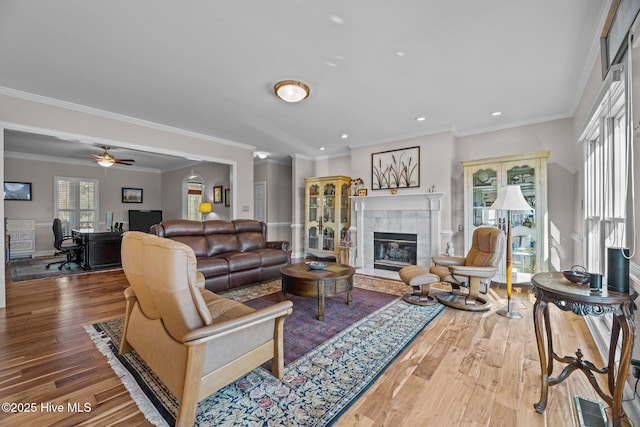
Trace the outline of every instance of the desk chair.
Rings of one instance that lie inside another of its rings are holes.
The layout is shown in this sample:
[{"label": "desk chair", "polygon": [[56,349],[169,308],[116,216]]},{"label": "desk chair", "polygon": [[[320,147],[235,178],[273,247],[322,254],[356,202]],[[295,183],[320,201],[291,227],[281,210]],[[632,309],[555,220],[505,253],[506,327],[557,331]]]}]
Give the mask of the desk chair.
[{"label": "desk chair", "polygon": [[70,263],[74,262],[79,265],[78,259],[79,259],[78,253],[81,249],[81,245],[74,242],[72,236],[66,236],[63,234],[61,222],[60,218],[54,218],[52,229],[54,234],[54,247],[57,251],[53,255],[59,255],[63,254],[66,255],[66,260],[53,262],[46,265],[46,269],[49,269],[51,265],[60,264],[58,268],[60,271],[63,266],[67,265],[67,269],[70,269]]}]

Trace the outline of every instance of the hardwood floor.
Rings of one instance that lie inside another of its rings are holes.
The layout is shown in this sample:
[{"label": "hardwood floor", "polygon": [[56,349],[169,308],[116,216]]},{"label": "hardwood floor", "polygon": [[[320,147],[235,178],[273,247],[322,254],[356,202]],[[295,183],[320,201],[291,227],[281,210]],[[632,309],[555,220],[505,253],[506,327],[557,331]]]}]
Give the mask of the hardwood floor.
[{"label": "hardwood floor", "polygon": [[[597,397],[584,375],[576,372],[566,381],[551,388],[547,411],[541,415],[534,411],[533,404],[539,400],[540,372],[531,311],[534,301],[524,294],[516,300],[524,319],[511,320],[498,316],[493,312],[472,313],[446,308],[398,358],[370,389],[343,415],[336,425],[350,426],[577,426],[573,400],[575,393],[591,399]],[[92,323],[124,315],[125,304],[122,290],[128,285],[121,270],[53,279],[46,279],[7,285],[8,308],[0,310],[0,402],[14,403],[19,413],[0,412],[0,424],[31,426],[121,425],[125,426],[149,425],[104,357],[96,348],[83,327]],[[603,366],[582,318],[553,308],[551,320],[562,327],[562,339],[555,339],[563,354],[572,354],[580,347],[587,358]],[[504,290],[492,290],[490,296],[495,309],[504,306]],[[69,410],[68,404],[76,404],[85,411]]]}]

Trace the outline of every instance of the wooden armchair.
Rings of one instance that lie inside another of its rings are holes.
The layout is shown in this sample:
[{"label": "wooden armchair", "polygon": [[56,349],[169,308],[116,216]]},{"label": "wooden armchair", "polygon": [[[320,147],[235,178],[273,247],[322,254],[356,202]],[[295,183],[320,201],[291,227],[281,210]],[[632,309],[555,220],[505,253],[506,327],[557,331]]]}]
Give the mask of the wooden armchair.
[{"label": "wooden armchair", "polygon": [[183,243],[140,232],[125,232],[122,244],[122,266],[131,287],[124,290],[127,304],[124,330],[120,350],[120,354],[135,350],[178,399],[179,405],[176,426],[193,426],[197,402],[272,358],[272,373],[280,379],[284,373],[283,344],[283,327],[285,318],[292,312],[292,302],[284,301],[258,311],[202,288],[204,284],[204,277],[196,271],[196,259],[193,250]]}]

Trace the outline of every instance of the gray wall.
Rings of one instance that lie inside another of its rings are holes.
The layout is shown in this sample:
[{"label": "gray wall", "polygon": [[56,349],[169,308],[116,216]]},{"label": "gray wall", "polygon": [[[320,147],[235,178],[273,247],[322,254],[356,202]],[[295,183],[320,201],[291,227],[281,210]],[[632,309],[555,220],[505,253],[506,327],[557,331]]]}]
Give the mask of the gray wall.
[{"label": "gray wall", "polygon": [[[99,180],[99,226],[104,228],[105,212],[110,211],[114,212],[114,222],[128,222],[128,209],[162,209],[162,196],[160,176],[159,172],[139,172],[125,166],[114,166],[107,169],[89,162],[85,165],[79,164],[61,163],[5,157],[4,161],[5,181],[32,182],[33,201],[4,201],[4,216],[9,219],[32,219],[36,221],[36,236],[35,249],[37,255],[53,253],[53,236],[51,228],[54,217],[54,205],[53,194],[54,176],[75,177]],[[121,203],[121,191],[123,187],[143,188],[143,203]]]}]

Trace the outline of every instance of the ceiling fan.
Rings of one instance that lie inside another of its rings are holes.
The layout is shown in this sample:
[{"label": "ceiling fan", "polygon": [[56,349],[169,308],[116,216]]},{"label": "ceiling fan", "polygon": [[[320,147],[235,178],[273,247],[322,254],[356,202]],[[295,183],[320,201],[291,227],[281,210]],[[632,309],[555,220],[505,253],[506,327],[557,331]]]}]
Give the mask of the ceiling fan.
[{"label": "ceiling fan", "polygon": [[114,164],[132,165],[136,161],[132,159],[118,159],[114,157],[107,151],[112,148],[109,146],[102,146],[104,152],[98,155],[94,155],[97,163],[104,167],[110,167]]}]

